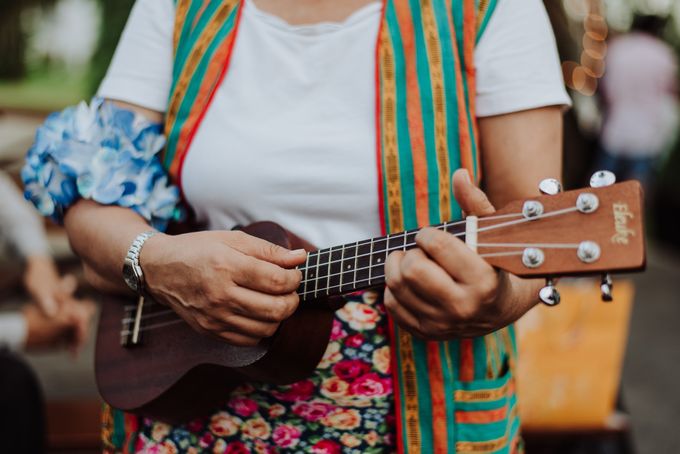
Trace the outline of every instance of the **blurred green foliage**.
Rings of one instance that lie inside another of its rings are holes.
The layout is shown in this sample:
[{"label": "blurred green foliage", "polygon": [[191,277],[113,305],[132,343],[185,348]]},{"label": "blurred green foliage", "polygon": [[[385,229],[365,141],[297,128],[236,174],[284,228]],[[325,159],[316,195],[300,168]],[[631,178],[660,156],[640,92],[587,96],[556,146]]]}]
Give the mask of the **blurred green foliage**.
[{"label": "blurred green foliage", "polygon": [[95,94],[98,87],[106,72],[114,52],[121,33],[124,27],[135,0],[117,0],[113,1],[99,0],[101,7],[102,23],[96,49],[92,59],[87,83],[88,85],[88,93],[90,96]]},{"label": "blurred green foliage", "polygon": [[25,33],[22,27],[21,16],[24,10],[30,7],[49,7],[53,5],[56,0],[0,0],[0,79],[11,80],[19,80],[25,76],[27,70],[25,56],[27,41]]}]

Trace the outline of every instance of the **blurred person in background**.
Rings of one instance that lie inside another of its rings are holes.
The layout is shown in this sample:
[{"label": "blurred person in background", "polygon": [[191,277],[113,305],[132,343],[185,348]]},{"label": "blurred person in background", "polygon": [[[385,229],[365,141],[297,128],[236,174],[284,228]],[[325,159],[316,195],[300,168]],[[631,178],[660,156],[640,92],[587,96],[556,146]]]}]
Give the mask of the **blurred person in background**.
[{"label": "blurred person in background", "polygon": [[634,21],[631,32],[614,38],[610,44],[606,61],[607,70],[603,82],[604,120],[601,141],[601,150],[596,162],[596,168],[611,170],[621,179],[638,179],[648,193],[652,188],[654,170],[659,157],[672,144],[678,125],[677,89],[678,63],[672,48],[659,38],[665,23],[664,19],[654,16],[638,16]]},{"label": "blurred person in background", "polygon": [[8,176],[0,172],[0,250],[16,252],[17,254],[2,254],[3,261],[13,260],[16,255],[24,259],[25,269],[23,277],[24,285],[33,302],[19,311],[0,312],[0,418],[1,452],[29,454],[45,452],[45,429],[42,392],[34,373],[16,353],[23,351],[37,351],[67,346],[75,352],[82,346],[86,338],[93,310],[92,303],[75,299],[76,281],[72,275],[61,276],[50,254],[41,220],[26,201]]}]

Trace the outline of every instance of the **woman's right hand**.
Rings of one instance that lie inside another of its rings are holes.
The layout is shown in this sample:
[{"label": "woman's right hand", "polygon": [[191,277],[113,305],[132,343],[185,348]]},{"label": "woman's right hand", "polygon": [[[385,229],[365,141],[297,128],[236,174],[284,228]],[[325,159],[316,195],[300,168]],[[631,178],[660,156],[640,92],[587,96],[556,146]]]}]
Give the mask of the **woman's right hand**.
[{"label": "woman's right hand", "polygon": [[299,300],[296,292],[301,280],[301,271],[292,268],[305,262],[307,253],[303,250],[292,251],[239,231],[204,231],[173,236],[159,234],[147,240],[140,256],[140,264],[144,273],[146,290],[159,302],[169,305],[198,332],[216,336],[233,345],[248,346],[256,345],[261,339],[272,336],[282,321],[291,316],[298,306]]}]

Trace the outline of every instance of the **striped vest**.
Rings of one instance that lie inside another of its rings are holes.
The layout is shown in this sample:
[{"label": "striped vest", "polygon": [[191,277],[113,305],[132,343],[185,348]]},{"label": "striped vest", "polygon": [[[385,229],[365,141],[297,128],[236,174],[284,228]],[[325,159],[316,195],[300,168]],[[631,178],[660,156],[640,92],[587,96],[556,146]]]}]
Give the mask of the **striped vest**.
[{"label": "striped vest", "polygon": [[[465,167],[479,180],[479,161],[475,109],[474,49],[496,5],[496,0],[384,0],[381,25],[376,46],[376,149],[379,177],[380,211],[384,232],[396,232],[459,218],[462,212],[451,194],[451,175],[456,168]],[[398,444],[400,452],[415,453],[489,452],[510,453],[520,449],[519,429],[512,377],[515,347],[514,330],[510,327],[484,337],[443,342],[426,342],[415,339],[390,321],[394,370]],[[182,165],[201,121],[226,74],[237,35],[243,0],[178,0],[174,36],[175,55],[172,86],[166,121],[167,146],[162,160],[174,181],[181,186]]]}]

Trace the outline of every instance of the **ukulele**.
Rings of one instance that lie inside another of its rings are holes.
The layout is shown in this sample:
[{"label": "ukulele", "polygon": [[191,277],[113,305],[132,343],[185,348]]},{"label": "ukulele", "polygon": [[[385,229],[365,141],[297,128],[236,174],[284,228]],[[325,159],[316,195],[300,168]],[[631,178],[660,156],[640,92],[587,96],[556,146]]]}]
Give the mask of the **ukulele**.
[{"label": "ukulele", "polygon": [[[113,407],[173,423],[179,423],[209,412],[237,386],[246,381],[258,381],[276,384],[289,384],[309,376],[322,358],[330,336],[334,312],[340,295],[371,288],[381,288],[385,285],[384,264],[389,252],[414,248],[417,229],[318,250],[273,222],[259,222],[242,229],[247,233],[290,249],[303,247],[309,251],[306,263],[298,267],[303,275],[298,291],[300,305],[295,314],[281,324],[276,334],[253,347],[238,347],[196,332],[172,310],[147,298],[134,305],[128,300],[110,296],[104,296],[97,338],[95,367],[96,379],[102,397]],[[540,292],[540,300],[549,305],[559,304],[559,294],[553,284],[553,277],[636,271],[645,267],[644,234],[642,224],[642,192],[639,183],[634,181],[613,184],[613,174],[599,171],[591,182],[591,188],[561,192],[557,180],[544,180],[540,186],[544,195],[527,200],[512,202],[492,215],[483,217],[469,216],[462,221],[444,223],[434,227],[458,237],[494,267],[525,278],[547,278],[547,284]],[[601,284],[603,300],[611,300],[611,278],[605,274]]]}]

